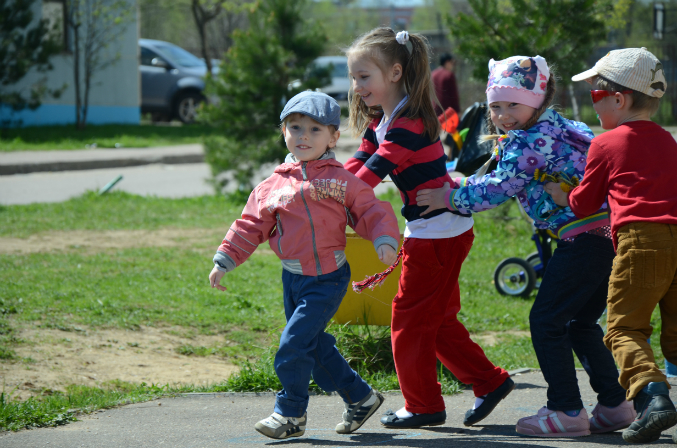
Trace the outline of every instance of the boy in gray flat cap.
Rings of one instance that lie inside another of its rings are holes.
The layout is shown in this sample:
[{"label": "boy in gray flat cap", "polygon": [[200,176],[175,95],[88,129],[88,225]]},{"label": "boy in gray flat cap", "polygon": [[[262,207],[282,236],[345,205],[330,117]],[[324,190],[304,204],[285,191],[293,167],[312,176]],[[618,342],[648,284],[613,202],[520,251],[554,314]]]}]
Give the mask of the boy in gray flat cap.
[{"label": "boy in gray flat cap", "polygon": [[222,291],[227,289],[219,283],[225,274],[244,262],[258,246],[268,240],[271,248],[281,260],[284,306],[287,323],[273,364],[284,389],[278,393],[273,414],[255,424],[255,430],[275,440],[304,435],[307,420],[308,388],[311,376],[324,391],[335,391],[343,398],[345,405],[342,422],[336,426],[337,433],[351,433],[361,427],[384,401],[383,396],[371,388],[348,364],[335,347],[335,338],[324,330],[340,305],[349,284],[351,275],[344,251],[346,244],[345,228],[348,224],[362,237],[372,241],[381,261],[390,266],[395,260],[399,242],[399,228],[391,204],[377,200],[371,187],[343,168],[332,151],[339,137],[340,107],[334,99],[323,93],[309,91],[298,94],[287,103],[281,115],[282,130],[289,153],[284,163],[276,168],[273,175],[257,186],[251,194],[240,218],[233,223],[213,259],[215,265],[209,276],[211,286]]}]

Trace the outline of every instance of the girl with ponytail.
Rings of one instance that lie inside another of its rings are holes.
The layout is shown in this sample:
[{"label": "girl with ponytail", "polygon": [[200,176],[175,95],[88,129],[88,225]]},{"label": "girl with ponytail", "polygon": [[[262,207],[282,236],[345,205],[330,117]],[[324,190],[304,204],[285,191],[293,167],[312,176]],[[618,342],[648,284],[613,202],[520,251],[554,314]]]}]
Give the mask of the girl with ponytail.
[{"label": "girl with ponytail", "polygon": [[[548,107],[555,94],[555,78],[543,57],[514,56],[498,62],[492,59],[489,64],[490,75],[486,92],[490,117],[489,130],[496,142],[494,158],[497,162],[496,169],[486,173],[490,161],[472,177],[454,179],[453,184],[437,189],[421,189],[417,196],[418,205],[429,207],[422,215],[444,209],[465,213],[474,213],[494,208],[515,195],[537,228],[546,230],[559,241],[545,272],[530,315],[530,327],[533,346],[548,387],[546,404],[537,414],[518,420],[516,431],[521,434],[540,437],[573,437],[612,431],[628,426],[634,419],[633,406],[625,400],[625,392],[618,382],[618,372],[611,354],[604,345],[602,328],[597,323],[606,306],[607,290],[615,253],[612,242],[606,203],[593,215],[580,219],[567,207],[558,206],[544,188],[545,182],[558,182],[565,191],[577,185],[583,177],[592,133],[585,124],[566,119]],[[587,372],[598,402],[589,419],[580,396],[572,349]]]},{"label": "girl with ponytail", "polygon": [[[461,305],[458,278],[462,264],[470,249],[474,238],[472,217],[466,212],[451,211],[447,207],[422,216],[423,209],[416,199],[417,192],[423,188],[436,188],[452,182],[445,168],[446,157],[439,137],[440,125],[433,106],[436,98],[431,78],[427,40],[422,36],[385,28],[375,29],[357,39],[347,51],[352,87],[349,95],[351,128],[363,137],[361,147],[344,167],[375,188],[388,174],[400,191],[403,202],[402,213],[406,220],[405,239],[395,264],[403,262],[398,292],[393,301],[391,330],[393,354],[399,382],[406,405],[396,412],[388,411],[380,421],[388,428],[411,428],[444,424],[446,418],[445,405],[437,378],[436,364],[437,358],[462,382],[472,385],[477,398],[475,406],[466,413],[464,423],[469,426],[485,418],[515,386],[508,373],[488,360],[480,346],[471,340],[468,332],[457,317]],[[356,290],[382,280],[390,269],[352,287]]]}]

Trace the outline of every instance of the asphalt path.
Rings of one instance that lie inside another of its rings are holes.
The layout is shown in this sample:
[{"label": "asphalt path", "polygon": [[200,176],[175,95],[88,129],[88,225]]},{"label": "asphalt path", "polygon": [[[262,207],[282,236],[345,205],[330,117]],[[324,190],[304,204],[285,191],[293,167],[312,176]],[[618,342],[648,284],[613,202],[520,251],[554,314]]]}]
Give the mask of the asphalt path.
[{"label": "asphalt path", "polygon": [[[466,390],[460,394],[445,397],[447,420],[442,426],[405,430],[389,430],[379,424],[381,411],[400,408],[405,401],[399,392],[385,393],[386,400],[380,411],[358,431],[350,435],[339,435],[334,430],[343,410],[342,400],[336,395],[311,396],[308,411],[308,425],[304,436],[278,441],[262,436],[253,429],[254,424],[271,413],[274,401],[273,393],[259,394],[187,394],[183,396],[124,406],[81,417],[79,421],[58,428],[44,428],[0,434],[0,447],[7,448],[47,447],[52,448],[88,447],[107,448],[147,447],[175,447],[190,448],[291,446],[302,447],[412,447],[496,448],[525,446],[536,447],[580,447],[629,446],[622,440],[621,432],[568,439],[523,437],[514,431],[517,419],[534,414],[546,403],[546,384],[541,373],[537,371],[514,376],[517,387],[495,410],[489,417],[475,426],[466,428],[462,423],[464,413],[474,402],[472,391]],[[590,387],[585,372],[578,371],[579,384],[586,409],[590,412],[597,401]],[[671,429],[649,447],[673,446]],[[673,400],[677,397],[677,392],[670,392]]]},{"label": "asphalt path", "polygon": [[[39,172],[24,174],[0,175],[0,204],[5,205],[27,204],[39,202],[61,202],[82,194],[89,190],[97,191],[119,175],[124,177],[113,189],[140,195],[151,195],[168,198],[187,197],[214,194],[214,188],[209,182],[211,175],[210,166],[204,163],[164,164],[155,164],[86,170]],[[253,179],[254,185],[272,174],[275,165],[269,165],[262,168]],[[354,153],[349,151],[339,151],[336,158],[343,163]],[[379,194],[394,186],[387,182],[378,186],[375,191]],[[232,181],[227,189],[232,191],[236,186]]]}]

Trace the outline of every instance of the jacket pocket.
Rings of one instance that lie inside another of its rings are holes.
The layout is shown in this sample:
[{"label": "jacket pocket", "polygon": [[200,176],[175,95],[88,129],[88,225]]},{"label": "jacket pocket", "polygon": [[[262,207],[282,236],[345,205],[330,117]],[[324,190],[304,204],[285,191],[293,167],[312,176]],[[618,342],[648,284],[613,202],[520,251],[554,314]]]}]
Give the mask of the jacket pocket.
[{"label": "jacket pocket", "polygon": [[670,248],[665,249],[630,249],[628,252],[630,260],[630,284],[637,287],[648,289],[663,285],[668,280],[667,275],[667,267],[670,263],[672,252]]},{"label": "jacket pocket", "polygon": [[276,220],[277,224],[276,224],[279,236],[278,241],[278,250],[280,254],[283,254],[281,243],[282,241],[283,231],[281,223],[281,219],[279,214],[276,214]]}]

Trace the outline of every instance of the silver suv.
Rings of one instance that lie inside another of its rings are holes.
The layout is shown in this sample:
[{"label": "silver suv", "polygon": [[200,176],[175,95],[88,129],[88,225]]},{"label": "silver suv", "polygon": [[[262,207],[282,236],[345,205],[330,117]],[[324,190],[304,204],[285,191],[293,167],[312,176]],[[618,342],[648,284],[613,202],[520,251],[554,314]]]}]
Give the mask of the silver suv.
[{"label": "silver suv", "polygon": [[[205,85],[204,77],[207,71],[205,62],[187,51],[169,42],[147,39],[139,39],[140,53],[141,95],[141,113],[151,113],[153,121],[168,121],[175,117],[185,123],[192,123],[195,119],[197,105],[205,99],[203,92]],[[214,67],[213,74],[217,74],[218,68]]]},{"label": "silver suv", "polygon": [[311,74],[319,69],[330,70],[331,80],[331,84],[323,87],[319,90],[336,99],[342,105],[347,105],[348,93],[351,84],[348,75],[347,56],[322,56],[314,60],[309,67]]}]

